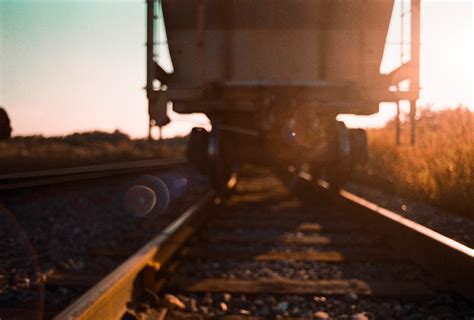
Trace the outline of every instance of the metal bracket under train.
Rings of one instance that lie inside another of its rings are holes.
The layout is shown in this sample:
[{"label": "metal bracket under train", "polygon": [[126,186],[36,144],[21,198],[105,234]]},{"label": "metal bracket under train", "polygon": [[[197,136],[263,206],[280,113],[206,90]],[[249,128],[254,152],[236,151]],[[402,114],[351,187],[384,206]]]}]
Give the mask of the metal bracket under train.
[{"label": "metal bracket under train", "polygon": [[[420,0],[410,0],[410,60],[388,74],[379,72],[394,5],[394,0],[295,0],[289,1],[261,0],[163,0],[159,2],[148,0],[147,5],[148,10],[147,69],[147,92],[151,121],[160,126],[167,123],[166,104],[172,102],[174,111],[181,113],[203,112],[212,122],[212,133],[196,127],[190,135],[189,158],[202,170],[210,174],[217,186],[225,185],[232,173],[243,162],[259,162],[285,164],[309,165],[313,173],[324,174],[335,189],[341,184],[353,164],[367,158],[367,145],[365,132],[360,129],[347,129],[343,123],[335,120],[338,114],[368,115],[378,112],[380,102],[412,101],[413,107],[419,93],[419,20]],[[174,73],[168,74],[155,61],[154,48],[157,8],[162,11]],[[409,90],[394,90],[402,80],[409,80]]]}]

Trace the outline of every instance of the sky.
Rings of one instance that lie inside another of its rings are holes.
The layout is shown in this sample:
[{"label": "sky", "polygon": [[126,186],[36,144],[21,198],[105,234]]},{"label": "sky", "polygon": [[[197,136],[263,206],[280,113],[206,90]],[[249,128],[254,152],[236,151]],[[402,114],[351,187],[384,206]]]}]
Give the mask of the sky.
[{"label": "sky", "polygon": [[[118,129],[135,137],[146,136],[148,119],[146,98],[144,89],[145,79],[145,0],[100,0],[95,1],[49,0],[0,0],[0,104],[6,108],[12,121],[15,135],[41,134],[48,135],[59,135],[80,131],[99,130],[110,131]],[[421,83],[422,89],[419,105],[432,104],[436,108],[461,104],[473,107],[473,27],[472,23],[473,5],[472,0],[422,0],[421,43]],[[186,116],[173,114],[171,118],[177,120],[164,129],[164,135],[186,134],[195,124],[206,123],[207,117],[198,115]],[[382,105],[380,114],[369,117],[347,118],[348,124],[354,126],[381,126],[394,115],[393,105]]]}]

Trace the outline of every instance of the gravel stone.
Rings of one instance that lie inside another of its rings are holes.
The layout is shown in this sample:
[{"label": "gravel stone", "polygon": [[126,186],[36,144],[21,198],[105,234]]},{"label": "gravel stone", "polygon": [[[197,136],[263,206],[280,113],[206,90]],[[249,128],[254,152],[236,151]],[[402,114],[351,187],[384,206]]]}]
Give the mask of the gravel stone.
[{"label": "gravel stone", "polygon": [[326,312],[322,311],[318,311],[313,314],[313,315],[315,319],[321,320],[325,320],[330,318],[329,314]]},{"label": "gravel stone", "polygon": [[212,295],[210,294],[206,294],[202,301],[203,304],[206,305],[212,305],[213,303]]},{"label": "gravel stone", "polygon": [[208,308],[204,306],[200,306],[199,309],[204,315],[207,315],[209,313]]},{"label": "gravel stone", "polygon": [[229,302],[231,300],[232,296],[231,294],[227,293],[223,293],[222,301],[223,300],[225,302]]},{"label": "gravel stone", "polygon": [[175,308],[184,310],[186,307],[184,303],[179,299],[175,296],[171,294],[165,294],[164,296],[166,303],[166,305],[172,308]]},{"label": "gravel stone", "polygon": [[270,314],[270,309],[267,305],[263,305],[257,309],[256,314],[257,316],[266,317]]},{"label": "gravel stone", "polygon": [[351,303],[352,303],[358,300],[358,295],[354,292],[351,292],[347,293],[344,297],[346,302]]},{"label": "gravel stone", "polygon": [[366,314],[365,312],[360,312],[362,313],[357,313],[353,315],[352,314],[351,320],[367,320],[369,319]]},{"label": "gravel stone", "polygon": [[223,302],[220,303],[220,308],[221,308],[223,312],[224,310],[224,312],[228,310],[228,309],[227,305]]},{"label": "gravel stone", "polygon": [[286,312],[288,310],[289,304],[287,301],[283,301],[283,302],[278,303],[276,307],[275,308],[276,311],[281,312]]},{"label": "gravel stone", "polygon": [[240,314],[245,315],[250,315],[251,314],[250,311],[244,309],[240,309]]}]

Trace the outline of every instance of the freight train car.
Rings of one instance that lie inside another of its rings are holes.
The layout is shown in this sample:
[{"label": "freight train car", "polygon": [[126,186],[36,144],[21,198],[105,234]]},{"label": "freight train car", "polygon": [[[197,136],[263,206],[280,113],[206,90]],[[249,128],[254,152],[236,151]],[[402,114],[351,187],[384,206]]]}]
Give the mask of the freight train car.
[{"label": "freight train car", "polygon": [[[166,0],[160,2],[148,0],[147,92],[151,121],[160,126],[167,122],[166,105],[171,101],[174,111],[181,113],[202,112],[210,118],[213,128],[210,133],[196,127],[190,135],[189,157],[202,171],[208,171],[217,187],[224,185],[241,162],[262,162],[281,165],[293,164],[310,166],[313,173],[323,174],[335,189],[342,183],[352,165],[366,157],[367,147],[365,132],[359,129],[351,130],[335,118],[339,114],[369,115],[377,112],[381,101],[417,100],[418,94],[419,0],[408,1],[411,27],[410,59],[388,74],[379,72],[394,5],[394,0]],[[167,73],[156,63],[153,50],[156,33],[156,12],[163,16],[166,28],[167,42],[174,69],[174,73]],[[409,90],[398,91],[397,83],[409,79]]]}]

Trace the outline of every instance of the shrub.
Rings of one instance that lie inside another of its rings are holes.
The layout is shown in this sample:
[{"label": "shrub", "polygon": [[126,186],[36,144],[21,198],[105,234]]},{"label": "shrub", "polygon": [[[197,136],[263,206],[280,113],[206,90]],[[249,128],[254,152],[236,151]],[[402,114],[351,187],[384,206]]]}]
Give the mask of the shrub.
[{"label": "shrub", "polygon": [[[443,208],[463,214],[474,216],[474,143],[473,112],[463,107],[435,112],[425,108],[421,110],[420,119],[417,123],[417,143],[413,146],[406,142],[399,146],[395,146],[395,128],[393,122],[389,123],[384,128],[368,130],[369,153],[370,153],[368,164],[361,169],[356,176],[357,180],[383,188],[401,195],[413,197],[427,201]],[[402,141],[408,141],[409,124],[402,121]]]}]

